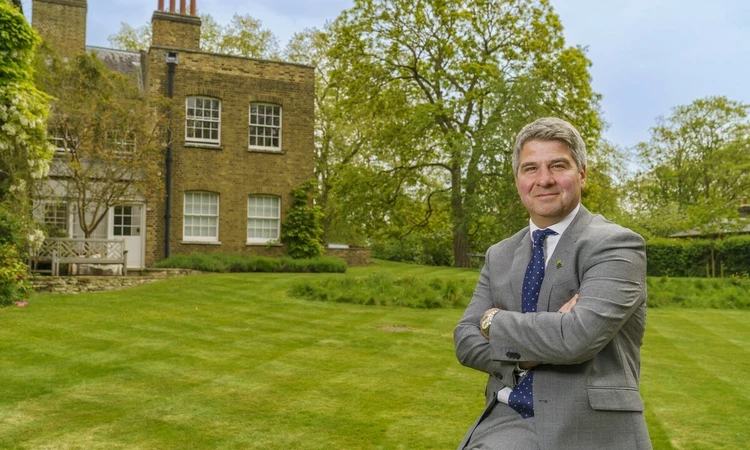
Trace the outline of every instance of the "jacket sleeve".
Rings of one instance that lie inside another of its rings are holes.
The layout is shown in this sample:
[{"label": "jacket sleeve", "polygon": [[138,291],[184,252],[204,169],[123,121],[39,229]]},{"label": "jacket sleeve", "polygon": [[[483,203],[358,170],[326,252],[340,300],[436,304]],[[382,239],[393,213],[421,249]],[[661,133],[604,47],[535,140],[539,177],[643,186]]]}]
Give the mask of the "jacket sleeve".
[{"label": "jacket sleeve", "polygon": [[577,303],[569,313],[543,312],[523,314],[519,312],[502,311],[494,316],[490,333],[491,360],[499,361],[535,361],[551,364],[577,364],[594,358],[610,341],[634,312],[645,300],[645,280],[646,266],[645,243],[642,237],[628,230],[623,230],[600,239],[584,259],[584,267]]},{"label": "jacket sleeve", "polygon": [[481,273],[471,301],[454,331],[454,344],[457,358],[462,365],[487,373],[496,378],[503,384],[512,388],[515,384],[513,373],[516,365],[516,361],[508,362],[491,358],[490,342],[481,333],[479,323],[485,311],[494,307],[490,290],[489,275],[491,271],[489,254],[492,248],[487,253],[486,261]]}]

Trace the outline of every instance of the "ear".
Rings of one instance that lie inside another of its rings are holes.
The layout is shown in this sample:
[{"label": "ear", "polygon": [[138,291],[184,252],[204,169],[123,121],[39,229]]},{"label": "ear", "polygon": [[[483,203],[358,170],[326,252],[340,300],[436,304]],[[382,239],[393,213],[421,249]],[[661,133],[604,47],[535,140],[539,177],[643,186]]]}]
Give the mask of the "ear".
[{"label": "ear", "polygon": [[585,186],[586,180],[586,175],[587,167],[585,166],[584,165],[581,171],[580,170],[581,182],[581,186],[582,190]]}]

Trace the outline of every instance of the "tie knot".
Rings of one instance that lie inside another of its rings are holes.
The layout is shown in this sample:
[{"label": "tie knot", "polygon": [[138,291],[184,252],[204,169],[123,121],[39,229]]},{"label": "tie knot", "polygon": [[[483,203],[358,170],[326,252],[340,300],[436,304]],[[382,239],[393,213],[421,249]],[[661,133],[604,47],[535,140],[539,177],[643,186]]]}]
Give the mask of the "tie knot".
[{"label": "tie knot", "polygon": [[534,246],[541,246],[548,235],[558,234],[553,230],[546,228],[548,229],[540,229],[533,232],[533,236]]}]

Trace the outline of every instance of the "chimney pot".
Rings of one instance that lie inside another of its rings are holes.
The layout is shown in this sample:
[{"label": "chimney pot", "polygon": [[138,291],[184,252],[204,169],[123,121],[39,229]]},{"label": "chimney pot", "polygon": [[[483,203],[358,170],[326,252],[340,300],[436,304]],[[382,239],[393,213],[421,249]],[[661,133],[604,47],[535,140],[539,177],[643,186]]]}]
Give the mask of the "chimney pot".
[{"label": "chimney pot", "polygon": [[190,15],[195,16],[196,14],[196,6],[197,0],[191,0],[190,3]]},{"label": "chimney pot", "polygon": [[164,0],[159,0],[158,3],[158,11],[164,11]]},{"label": "chimney pot", "polygon": [[183,16],[186,12],[186,0],[180,0],[180,14],[183,14]]},{"label": "chimney pot", "polygon": [[176,0],[170,0],[170,8],[169,12],[175,13],[176,12],[175,10]]}]

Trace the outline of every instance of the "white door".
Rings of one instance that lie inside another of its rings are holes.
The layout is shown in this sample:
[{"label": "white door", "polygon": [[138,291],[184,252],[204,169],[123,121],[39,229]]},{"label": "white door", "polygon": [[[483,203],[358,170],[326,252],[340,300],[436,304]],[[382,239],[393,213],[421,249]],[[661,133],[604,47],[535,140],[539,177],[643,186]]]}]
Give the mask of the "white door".
[{"label": "white door", "polygon": [[123,205],[113,207],[112,233],[113,239],[123,239],[125,242],[125,250],[127,250],[127,268],[142,268],[144,259],[144,218],[142,213],[144,209],[142,205]]}]

